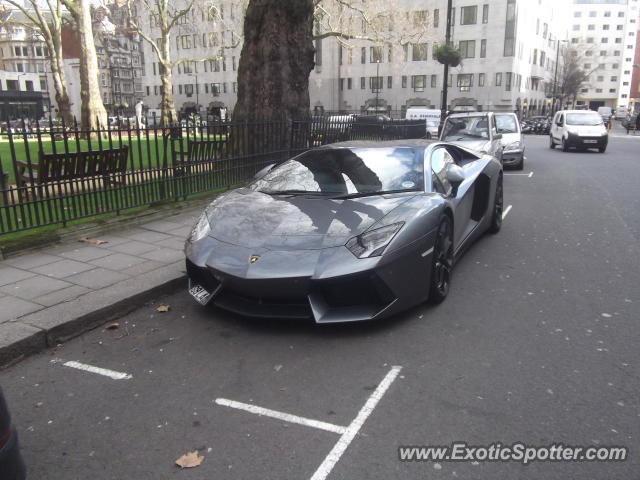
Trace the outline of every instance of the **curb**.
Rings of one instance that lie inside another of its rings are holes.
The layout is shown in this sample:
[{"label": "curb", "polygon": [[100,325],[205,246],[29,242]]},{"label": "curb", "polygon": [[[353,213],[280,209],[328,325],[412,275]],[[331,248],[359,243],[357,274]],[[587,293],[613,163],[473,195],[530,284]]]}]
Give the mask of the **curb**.
[{"label": "curb", "polygon": [[18,362],[31,355],[69,340],[106,323],[120,318],[137,309],[157,296],[170,293],[183,286],[186,280],[186,275],[182,274],[161,282],[145,290],[92,311],[74,316],[50,328],[43,329],[31,324],[29,318],[39,314],[46,313],[47,309],[22,317],[17,320],[0,325],[0,327],[7,325],[14,331],[14,340],[9,343],[0,346],[0,371]]}]

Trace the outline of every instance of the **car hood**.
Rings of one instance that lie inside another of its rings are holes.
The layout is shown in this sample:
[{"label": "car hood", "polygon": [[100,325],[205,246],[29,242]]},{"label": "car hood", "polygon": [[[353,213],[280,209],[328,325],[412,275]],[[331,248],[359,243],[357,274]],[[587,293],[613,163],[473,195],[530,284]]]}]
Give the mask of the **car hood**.
[{"label": "car hood", "polygon": [[451,141],[451,143],[462,146],[466,148],[480,152],[487,152],[490,150],[491,142],[485,139],[466,139],[464,140],[459,140]]},{"label": "car hood", "polygon": [[220,241],[238,246],[284,250],[319,249],[343,245],[349,239],[363,232],[396,208],[414,196],[416,192],[342,200],[334,200],[319,197],[298,195],[271,195],[243,188],[219,196],[207,209],[207,214],[211,227],[210,236]]},{"label": "car hood", "polygon": [[506,146],[508,146],[514,143],[522,140],[521,134],[517,132],[513,133],[502,133],[501,145]]}]

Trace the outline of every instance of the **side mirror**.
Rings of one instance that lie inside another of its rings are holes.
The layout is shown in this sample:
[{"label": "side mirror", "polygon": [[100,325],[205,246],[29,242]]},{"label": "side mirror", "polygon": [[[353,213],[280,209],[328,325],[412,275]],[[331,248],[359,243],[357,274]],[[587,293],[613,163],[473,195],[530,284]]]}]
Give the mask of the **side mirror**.
[{"label": "side mirror", "polygon": [[501,140],[503,137],[504,136],[500,133],[499,133],[494,136],[494,140]]},{"label": "side mirror", "polygon": [[465,174],[463,169],[459,165],[450,164],[447,168],[446,177],[452,187],[452,195],[456,197],[458,189],[460,185],[465,179]]},{"label": "side mirror", "polygon": [[258,180],[265,176],[268,173],[277,165],[275,163],[267,166],[258,171],[254,176],[254,180]]}]

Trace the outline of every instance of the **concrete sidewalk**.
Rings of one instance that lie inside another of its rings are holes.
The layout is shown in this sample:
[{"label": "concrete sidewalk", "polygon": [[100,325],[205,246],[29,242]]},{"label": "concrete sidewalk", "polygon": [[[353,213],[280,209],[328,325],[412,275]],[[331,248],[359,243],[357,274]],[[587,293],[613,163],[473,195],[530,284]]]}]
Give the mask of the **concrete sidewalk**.
[{"label": "concrete sidewalk", "polygon": [[95,245],[75,241],[0,261],[0,367],[32,353],[57,344],[108,321],[119,317],[138,307],[156,295],[186,286],[183,247],[185,239],[202,211],[202,207],[194,207],[163,218],[94,237],[107,243]]}]

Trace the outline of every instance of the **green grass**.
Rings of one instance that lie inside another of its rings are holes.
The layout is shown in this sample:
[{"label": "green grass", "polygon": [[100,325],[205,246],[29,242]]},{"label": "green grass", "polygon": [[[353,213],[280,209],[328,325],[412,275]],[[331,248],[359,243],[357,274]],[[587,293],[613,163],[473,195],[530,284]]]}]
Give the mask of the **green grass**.
[{"label": "green grass", "polygon": [[[149,138],[143,137],[139,139],[135,137],[130,138],[124,134],[120,137],[116,133],[112,133],[111,144],[108,138],[99,141],[95,139],[89,140],[84,139],[78,140],[70,138],[66,141],[51,141],[50,137],[42,135],[42,142],[29,138],[27,142],[19,135],[13,137],[13,150],[16,160],[27,162],[28,158],[34,163],[38,163],[39,151],[41,150],[45,153],[54,153],[54,146],[57,153],[68,151],[70,152],[116,148],[122,145],[129,145],[130,149],[128,165],[128,170],[153,169],[160,169],[165,165],[172,165],[173,161],[171,143],[168,137],[163,137],[160,133],[155,137],[151,131]],[[9,183],[15,183],[13,156],[10,143],[4,134],[0,139],[0,158],[2,165],[2,171],[9,174]],[[197,136],[198,139],[226,140],[226,136],[221,135]],[[176,153],[180,152],[179,142],[175,142]],[[186,135],[183,147],[186,150]]]}]

